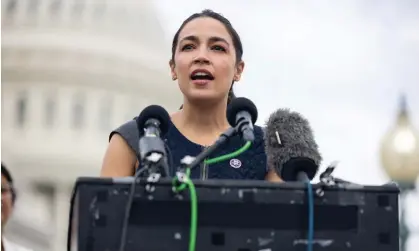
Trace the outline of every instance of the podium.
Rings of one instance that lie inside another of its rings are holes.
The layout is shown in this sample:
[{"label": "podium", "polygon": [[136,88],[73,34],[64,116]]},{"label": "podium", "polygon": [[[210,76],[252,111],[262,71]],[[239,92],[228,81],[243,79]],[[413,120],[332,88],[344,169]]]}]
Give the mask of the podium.
[{"label": "podium", "polygon": [[[196,251],[306,251],[308,243],[307,238],[308,219],[307,188],[304,183],[271,183],[263,181],[227,180],[194,180],[198,201],[198,225],[196,241]],[[398,195],[399,191],[397,187],[391,185],[379,186],[364,186],[347,184],[322,188],[324,192],[323,196],[314,195],[314,226],[313,251],[343,250],[370,251],[399,251]],[[178,193],[173,192],[171,180],[162,179],[151,186],[146,180],[141,180],[136,186],[129,216],[125,251],[139,250],[143,251],[188,251],[190,224],[190,199],[188,190]],[[79,178],[76,183],[76,195],[75,206],[77,243],[79,251],[118,251],[125,210],[133,178]],[[314,190],[321,187],[317,184],[312,184]]]}]

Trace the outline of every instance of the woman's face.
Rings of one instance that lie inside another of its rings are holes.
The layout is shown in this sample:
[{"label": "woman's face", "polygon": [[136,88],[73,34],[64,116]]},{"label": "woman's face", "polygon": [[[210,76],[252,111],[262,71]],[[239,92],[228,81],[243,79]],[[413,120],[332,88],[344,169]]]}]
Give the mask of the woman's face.
[{"label": "woman's face", "polygon": [[10,184],[4,176],[2,174],[1,189],[1,224],[2,228],[4,227],[12,212],[13,207],[12,196],[12,189]]},{"label": "woman's face", "polygon": [[179,34],[177,46],[174,61],[170,63],[172,75],[173,79],[178,79],[178,83],[183,94],[190,100],[217,100],[226,99],[233,80],[239,81],[244,67],[244,63],[240,62],[236,65],[236,54],[232,39],[226,28],[222,23],[215,19],[207,17],[203,17],[194,19],[185,25]]}]

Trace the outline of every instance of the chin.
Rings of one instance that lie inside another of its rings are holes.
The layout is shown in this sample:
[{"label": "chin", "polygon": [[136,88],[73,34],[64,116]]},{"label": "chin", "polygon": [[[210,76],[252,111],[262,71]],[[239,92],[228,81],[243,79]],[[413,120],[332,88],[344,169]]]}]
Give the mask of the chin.
[{"label": "chin", "polygon": [[188,100],[192,101],[193,102],[198,102],[213,103],[218,102],[224,98],[216,95],[207,95],[203,94],[201,95],[192,95],[188,96]]},{"label": "chin", "polygon": [[184,93],[188,100],[215,100],[220,99],[221,95],[217,92],[213,90],[207,89],[190,89],[185,92]]}]

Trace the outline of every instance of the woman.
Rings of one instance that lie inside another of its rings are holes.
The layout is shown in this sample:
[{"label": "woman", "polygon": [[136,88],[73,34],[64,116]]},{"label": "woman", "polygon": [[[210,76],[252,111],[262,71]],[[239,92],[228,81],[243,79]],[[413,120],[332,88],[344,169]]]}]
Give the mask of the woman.
[{"label": "woman", "polygon": [[[203,12],[194,14],[184,21],[174,37],[172,47],[172,57],[169,64],[173,81],[177,81],[184,98],[181,110],[171,115],[172,124],[165,138],[175,166],[170,171],[172,175],[176,172],[176,168],[182,158],[186,155],[196,156],[207,146],[213,144],[220,134],[230,127],[226,117],[226,108],[231,99],[235,97],[232,89],[234,82],[239,81],[245,65],[242,59],[243,51],[240,37],[228,20],[221,15],[210,10],[204,10]],[[216,178],[225,179],[266,179],[272,181],[281,181],[274,171],[266,169],[266,156],[264,151],[263,130],[255,125],[255,141],[249,150],[235,158],[225,162],[208,165],[203,164],[200,168],[194,168],[191,172],[191,178],[198,179]],[[101,175],[106,177],[125,176],[132,176],[139,164],[135,154],[138,150],[139,135],[135,121],[130,121],[112,132],[110,136],[110,142],[104,158]],[[211,158],[235,151],[243,145],[243,141],[237,136],[229,141],[227,145],[209,157]]]},{"label": "woman", "polygon": [[16,198],[16,196],[13,184],[13,179],[9,171],[3,163],[1,163],[1,231],[1,251],[30,251],[30,250],[12,242],[8,240],[4,237],[4,230],[9,219],[12,213]]}]

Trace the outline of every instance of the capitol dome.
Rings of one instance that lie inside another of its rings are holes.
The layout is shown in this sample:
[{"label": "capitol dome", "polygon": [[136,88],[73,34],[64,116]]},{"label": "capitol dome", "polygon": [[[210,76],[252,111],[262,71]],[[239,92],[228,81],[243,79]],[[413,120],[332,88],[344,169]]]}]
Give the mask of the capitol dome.
[{"label": "capitol dome", "polygon": [[20,196],[13,218],[6,231],[12,239],[37,250],[63,250],[67,224],[69,194],[77,176],[98,176],[107,144],[109,131],[137,115],[147,105],[160,104],[170,112],[178,108],[181,103],[181,95],[176,83],[171,81],[169,68],[170,48],[151,1],[101,0],[2,0],[2,88],[1,92],[2,138],[2,159],[9,167],[16,178]]}]

